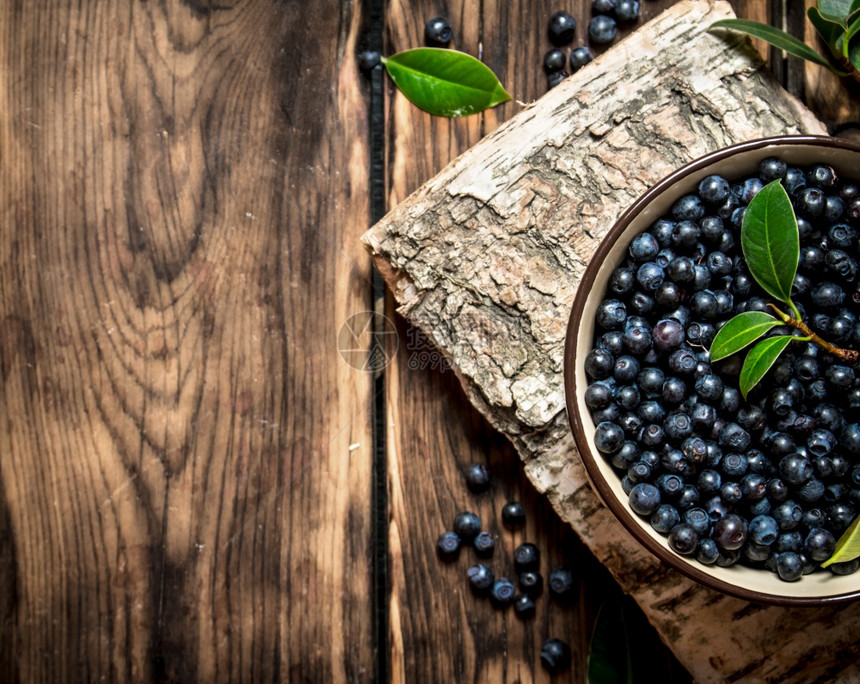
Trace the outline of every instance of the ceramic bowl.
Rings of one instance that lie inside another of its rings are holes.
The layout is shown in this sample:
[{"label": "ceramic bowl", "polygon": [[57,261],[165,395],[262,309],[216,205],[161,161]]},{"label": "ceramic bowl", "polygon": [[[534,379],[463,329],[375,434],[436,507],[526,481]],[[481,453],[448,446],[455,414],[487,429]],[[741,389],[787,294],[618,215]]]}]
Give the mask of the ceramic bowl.
[{"label": "ceramic bowl", "polygon": [[817,163],[828,163],[842,175],[860,179],[860,146],[840,139],[812,136],[789,136],[757,140],[739,144],[711,153],[680,168],[643,194],[618,220],[601,244],[585,273],[575,299],[567,331],[564,370],[567,408],[576,444],[591,483],[604,503],[621,523],[640,543],[661,560],[687,576],[713,589],[749,600],[782,605],[818,605],[853,600],[860,596],[860,571],[848,576],[837,576],[828,571],[817,571],[793,582],[786,582],[770,571],[736,564],[730,567],[707,566],[673,551],[668,545],[666,537],[654,531],[649,522],[629,509],[619,476],[605,457],[596,450],[593,438],[595,425],[583,400],[587,382],[582,360],[592,347],[595,309],[603,298],[611,273],[624,259],[629,242],[658,218],[666,214],[678,198],[695,190],[702,179],[716,173],[732,180],[754,174],[763,158],[778,156],[791,165],[801,166]]}]

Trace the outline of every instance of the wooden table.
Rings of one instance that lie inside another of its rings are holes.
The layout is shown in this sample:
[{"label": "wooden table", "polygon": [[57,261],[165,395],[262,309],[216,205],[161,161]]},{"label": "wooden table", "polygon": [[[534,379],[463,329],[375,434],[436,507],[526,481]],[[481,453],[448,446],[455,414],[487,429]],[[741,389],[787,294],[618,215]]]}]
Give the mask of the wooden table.
[{"label": "wooden table", "polygon": [[[0,670],[7,681],[171,680],[393,681],[545,681],[537,656],[543,639],[561,635],[573,647],[572,679],[583,682],[589,640],[599,605],[620,590],[524,478],[515,451],[469,406],[454,375],[431,346],[397,317],[358,239],[375,219],[522,107],[514,101],[480,116],[454,121],[430,118],[407,103],[380,74],[361,75],[355,57],[368,46],[392,52],[422,44],[425,19],[444,13],[455,29],[454,47],[482,57],[521,103],[544,94],[545,23],[557,4],[534,0],[440,3],[204,1],[41,2],[0,5],[0,194]],[[435,539],[462,509],[476,510],[497,541],[496,572],[513,574],[512,550],[525,540],[540,546],[544,573],[563,563],[577,570],[579,601],[563,608],[542,597],[535,619],[524,622],[469,594],[464,575],[470,555],[446,566],[435,557]],[[662,682],[688,678],[629,601],[637,662],[648,660]],[[826,92],[806,88],[802,69],[777,61],[773,68],[835,126],[847,119]],[[491,491],[472,495],[462,479],[465,466],[486,463],[493,475]],[[529,517],[523,530],[509,531],[500,522],[501,505],[523,500]],[[802,3],[772,3],[770,19],[803,27]],[[768,19],[764,2],[734,1],[740,16]],[[581,43],[590,2],[570,0]],[[643,20],[673,3],[643,0]],[[391,324],[374,337],[367,323]]]}]

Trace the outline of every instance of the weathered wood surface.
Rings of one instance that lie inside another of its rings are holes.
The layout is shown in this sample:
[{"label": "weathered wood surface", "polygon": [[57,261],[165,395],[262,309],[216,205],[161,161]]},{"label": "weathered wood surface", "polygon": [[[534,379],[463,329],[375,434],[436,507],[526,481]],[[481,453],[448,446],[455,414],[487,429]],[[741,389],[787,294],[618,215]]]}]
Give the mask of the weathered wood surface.
[{"label": "weathered wood surface", "polygon": [[730,12],[726,3],[681,2],[626,43],[621,44],[474,147],[401,204],[364,237],[408,321],[423,330],[450,359],[472,403],[517,446],[529,476],[641,606],[687,668],[701,681],[768,681],[860,676],[853,658],[860,608],[852,606],[823,610],[790,610],[754,605],[705,590],[657,564],[614,526],[589,488],[577,460],[564,413],[561,372],[564,331],[576,284],[592,251],[621,209],[651,184],[686,160],[732,142],[776,133],[826,132],[821,123],[772,81],[755,53],[735,38],[722,39],[702,31],[711,21]]},{"label": "weathered wood surface", "polygon": [[357,241],[369,217],[366,102],[355,57],[365,9],[361,3],[55,2],[0,2],[0,509],[0,678],[4,681],[358,681],[372,678],[375,664],[371,586],[371,378],[338,360],[337,328],[351,313],[370,308],[370,261]]},{"label": "weathered wood surface", "polygon": [[[542,682],[550,679],[537,660],[541,644],[550,635],[566,639],[574,652],[570,681],[585,682],[585,665],[596,612],[604,601],[620,595],[618,585],[526,478],[511,443],[491,428],[465,398],[456,379],[435,347],[415,328],[397,317],[390,296],[386,301],[386,313],[397,327],[399,346],[385,372],[390,526],[390,668],[393,681],[446,682]],[[443,12],[455,31],[452,47],[481,56],[518,100],[533,102],[547,90],[541,59],[551,46],[545,33],[547,19],[559,6],[549,1],[505,0],[449,4],[444,11],[432,0],[387,4],[385,54],[422,44],[424,20]],[[578,602],[562,608],[545,594],[538,600],[535,618],[524,622],[508,611],[494,610],[486,599],[476,599],[468,590],[464,571],[477,558],[465,551],[454,565],[441,564],[432,552],[436,536],[450,526],[456,511],[474,509],[496,537],[497,549],[489,563],[497,573],[514,578],[510,555],[517,544],[528,540],[541,548],[543,575],[562,563],[575,568],[580,586]],[[448,120],[427,116],[390,87],[386,115],[388,207],[392,207],[522,107],[513,102],[478,116]],[[632,603],[637,639],[634,663],[649,668],[656,680],[667,683],[689,679]],[[492,490],[477,497],[467,490],[462,471],[471,462],[487,463],[492,473]],[[511,533],[500,521],[500,508],[510,499],[522,500],[528,512],[525,529]],[[575,44],[584,44],[584,28],[591,13],[591,0],[577,0],[564,5],[580,22]],[[672,2],[643,2],[642,13],[655,15]]]}]

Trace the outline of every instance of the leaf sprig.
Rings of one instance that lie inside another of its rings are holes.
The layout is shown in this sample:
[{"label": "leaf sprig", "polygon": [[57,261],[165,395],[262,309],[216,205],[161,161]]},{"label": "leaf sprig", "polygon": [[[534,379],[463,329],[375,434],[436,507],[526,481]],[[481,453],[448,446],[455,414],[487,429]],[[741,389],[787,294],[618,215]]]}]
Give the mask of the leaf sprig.
[{"label": "leaf sprig", "polygon": [[[739,379],[740,389],[744,399],[762,379],[792,341],[813,342],[847,362],[856,365],[859,354],[855,351],[836,347],[816,334],[806,325],[790,295],[799,262],[799,234],[796,217],[790,200],[780,181],[776,179],[760,190],[747,207],[741,229],[741,247],[751,275],[767,294],[789,307],[789,315],[772,303],[768,304],[774,314],[758,311],[741,313],[731,319],[719,330],[710,347],[710,361],[718,361],[738,352],[755,343],[744,360]],[[801,334],[779,335],[762,338],[775,328],[784,324]]]},{"label": "leaf sprig", "polygon": [[814,28],[827,47],[828,53],[823,55],[813,49],[793,35],[764,23],[743,19],[725,19],[713,23],[710,28],[726,28],[738,31],[760,39],[792,55],[825,67],[839,77],[852,76],[860,81],[860,0],[819,0],[815,6],[808,8],[807,15]]}]

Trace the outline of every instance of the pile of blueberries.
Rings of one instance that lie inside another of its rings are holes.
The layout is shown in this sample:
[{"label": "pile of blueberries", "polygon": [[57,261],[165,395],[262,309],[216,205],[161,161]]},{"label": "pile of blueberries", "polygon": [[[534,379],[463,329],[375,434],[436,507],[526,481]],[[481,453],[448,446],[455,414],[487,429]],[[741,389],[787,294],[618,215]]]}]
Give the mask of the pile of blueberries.
[{"label": "pile of blueberries", "polygon": [[[569,56],[561,49],[572,44],[575,35],[576,25],[575,17],[564,11],[557,11],[551,15],[548,28],[548,36],[554,47],[544,55],[543,65],[547,76],[549,89],[553,87],[594,59],[594,54],[589,46],[581,46],[571,49]],[[592,0],[592,16],[587,29],[589,39],[592,44],[603,45],[611,43],[616,37],[619,25],[629,25],[638,21],[640,12],[639,0]],[[565,69],[569,60],[570,72]]]},{"label": "pile of blueberries", "polygon": [[[828,164],[794,167],[773,156],[761,162],[757,175],[732,182],[720,176],[709,176],[629,244],[625,261],[612,272],[605,297],[597,309],[594,344],[584,362],[589,383],[584,396],[595,424],[595,445],[616,468],[632,509],[668,538],[669,547],[706,565],[730,566],[736,563],[765,568],[789,582],[818,569],[860,510],[860,371],[809,341],[792,343],[744,401],[737,386],[745,351],[711,364],[708,351],[716,333],[727,320],[744,311],[769,311],[770,298],[751,277],[741,251],[740,231],[747,204],[764,185],[778,178],[788,193],[797,216],[801,255],[791,296],[806,323],[823,338],[842,348],[860,349],[860,282],[858,263],[860,216],[860,182],[839,176]],[[827,566],[836,575],[856,572],[860,559]],[[800,334],[780,326],[771,335]]]},{"label": "pile of blueberries", "polygon": [[[511,606],[518,617],[524,620],[533,617],[536,610],[536,602],[543,592],[544,581],[540,569],[540,552],[536,544],[525,542],[514,550],[513,566],[517,574],[517,583],[506,577],[496,578],[493,569],[485,562],[477,562],[469,567],[466,573],[471,590],[476,596],[489,598],[493,606],[499,609],[505,609]],[[455,516],[451,530],[442,533],[438,538],[436,548],[438,556],[445,562],[456,562],[463,546],[471,546],[477,557],[484,561],[493,556],[495,545],[493,535],[482,529],[481,521],[473,511],[462,511]],[[557,567],[548,576],[549,595],[560,605],[573,604],[577,587],[574,574],[568,567]],[[571,649],[565,641],[557,638],[549,638],[543,644],[540,656],[542,665],[551,673],[564,671],[571,666]],[[466,482],[470,490],[476,493],[486,491],[490,484],[489,472],[485,464],[471,464],[466,471]],[[521,528],[525,523],[525,511],[521,502],[511,501],[504,505],[501,512],[503,523],[510,528]]]}]

